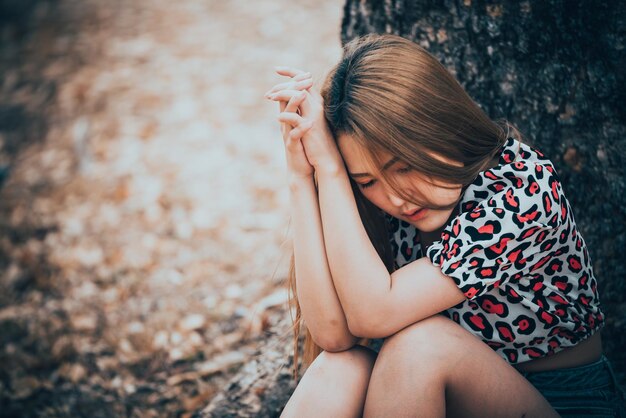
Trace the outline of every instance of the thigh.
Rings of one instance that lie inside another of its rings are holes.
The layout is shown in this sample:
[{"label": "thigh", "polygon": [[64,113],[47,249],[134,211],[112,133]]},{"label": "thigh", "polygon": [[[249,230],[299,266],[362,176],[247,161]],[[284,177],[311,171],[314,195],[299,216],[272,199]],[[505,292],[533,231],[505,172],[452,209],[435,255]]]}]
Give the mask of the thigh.
[{"label": "thigh", "polygon": [[[451,320],[440,315],[436,315],[412,325],[387,338],[380,351],[370,381],[366,410],[370,412],[369,403],[389,402],[389,408],[394,408],[394,404],[403,403],[405,410],[395,416],[422,416],[431,410],[440,413],[445,401],[445,416],[472,417],[559,417],[544,397],[515,369],[483,342]],[[382,397],[393,383],[395,402],[390,402]],[[430,408],[429,402],[441,403],[440,407]],[[373,405],[371,411],[378,411],[372,417],[381,412]]]},{"label": "thigh", "polygon": [[363,406],[371,372],[376,358],[375,352],[363,346],[357,345],[348,350],[339,352],[332,352],[322,351],[314,361],[309,365],[281,414],[281,418],[292,417],[319,417],[324,416],[341,418],[346,417],[361,417]]}]

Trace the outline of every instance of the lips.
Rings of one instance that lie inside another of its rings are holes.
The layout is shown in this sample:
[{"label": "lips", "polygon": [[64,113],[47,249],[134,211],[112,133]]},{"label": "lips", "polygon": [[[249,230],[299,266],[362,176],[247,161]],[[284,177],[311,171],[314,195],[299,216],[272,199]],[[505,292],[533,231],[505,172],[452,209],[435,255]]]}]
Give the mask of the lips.
[{"label": "lips", "polygon": [[416,209],[411,212],[407,212],[403,213],[404,216],[411,221],[415,222],[421,219],[426,215],[427,210],[426,208],[422,208],[420,209]]},{"label": "lips", "polygon": [[405,212],[401,213],[405,216],[409,217],[414,215],[422,209],[414,209],[413,211],[407,212]]}]

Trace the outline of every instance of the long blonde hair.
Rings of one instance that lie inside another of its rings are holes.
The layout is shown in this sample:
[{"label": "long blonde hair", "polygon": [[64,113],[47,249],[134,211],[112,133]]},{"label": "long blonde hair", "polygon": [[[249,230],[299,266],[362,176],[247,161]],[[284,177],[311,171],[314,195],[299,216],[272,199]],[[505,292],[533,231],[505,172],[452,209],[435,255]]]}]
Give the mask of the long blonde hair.
[{"label": "long blonde hair", "polygon": [[[416,196],[398,187],[393,178],[381,170],[380,150],[397,157],[429,181],[438,180],[451,187],[468,186],[496,157],[509,136],[522,140],[521,133],[511,124],[504,120],[492,121],[469,96],[460,84],[437,59],[416,43],[395,35],[370,34],[353,40],[345,45],[342,58],[330,71],[321,90],[326,120],[335,138],[343,134],[348,135],[360,145],[376,171],[396,191],[397,195],[424,207],[443,209],[429,203],[426,196]],[[364,226],[373,245],[390,272],[395,268],[382,211],[366,200],[352,179],[353,191]],[[296,291],[294,260],[292,255],[288,284],[291,293],[290,305],[296,312],[294,323],[294,378],[297,380],[300,329],[303,324]],[[305,325],[303,365],[308,366],[322,350],[313,340]],[[438,157],[461,163],[462,165],[451,164]],[[369,340],[361,339],[360,344],[366,344]]]}]

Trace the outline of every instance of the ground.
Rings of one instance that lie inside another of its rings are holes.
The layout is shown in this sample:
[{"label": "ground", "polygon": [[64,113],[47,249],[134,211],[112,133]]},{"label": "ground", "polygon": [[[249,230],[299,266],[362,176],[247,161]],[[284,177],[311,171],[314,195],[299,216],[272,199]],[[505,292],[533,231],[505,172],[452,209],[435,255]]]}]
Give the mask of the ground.
[{"label": "ground", "polygon": [[289,255],[288,204],[283,147],[276,116],[277,106],[263,98],[264,92],[281,79],[271,69],[276,65],[292,65],[312,71],[318,83],[340,54],[340,23],[343,1],[301,1],[137,0],[133,1],[47,0],[26,5],[20,16],[0,19],[0,355],[0,416],[189,416],[201,409],[251,356],[269,325],[267,311],[286,310],[286,272]]}]

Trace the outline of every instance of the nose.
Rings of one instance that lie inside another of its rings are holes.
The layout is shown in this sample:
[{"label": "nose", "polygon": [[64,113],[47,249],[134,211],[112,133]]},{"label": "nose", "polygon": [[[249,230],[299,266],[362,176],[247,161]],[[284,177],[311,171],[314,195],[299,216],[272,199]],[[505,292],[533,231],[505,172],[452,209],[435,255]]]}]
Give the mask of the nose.
[{"label": "nose", "polygon": [[404,205],[406,203],[405,200],[400,197],[393,191],[389,191],[388,194],[388,198],[390,202],[391,203],[395,206],[400,207]]}]

